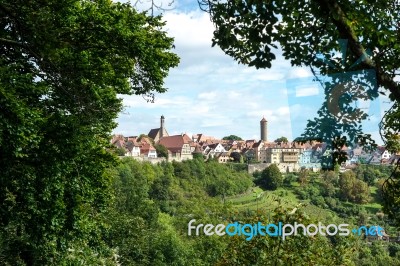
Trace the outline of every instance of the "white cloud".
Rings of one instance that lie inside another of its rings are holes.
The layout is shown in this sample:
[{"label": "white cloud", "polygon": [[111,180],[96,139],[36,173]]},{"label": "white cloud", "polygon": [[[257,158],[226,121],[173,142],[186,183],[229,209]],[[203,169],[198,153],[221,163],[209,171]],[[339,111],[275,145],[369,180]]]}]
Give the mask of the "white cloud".
[{"label": "white cloud", "polygon": [[319,93],[319,87],[315,86],[306,86],[308,87],[301,86],[297,86],[295,87],[296,91],[296,97],[300,97],[311,96],[318,95]]},{"label": "white cloud", "polygon": [[312,109],[302,105],[288,107],[287,84],[286,79],[298,79],[309,80],[296,90],[296,96],[313,95],[316,91],[310,80],[311,72],[306,68],[292,68],[289,62],[284,60],[279,50],[274,51],[277,59],[273,61],[271,69],[257,69],[238,64],[218,47],[210,47],[214,29],[207,13],[197,10],[186,12],[179,9],[183,1],[176,1],[175,4],[178,9],[164,14],[165,28],[169,36],[174,37],[175,52],[180,56],[181,61],[178,67],[171,70],[165,85],[169,90],[164,94],[156,94],[155,103],[148,103],[140,96],[124,96],[125,112],[121,114],[118,120],[119,125],[114,132],[129,135],[139,135],[159,126],[159,117],[163,114],[166,119],[166,126],[169,134],[178,134],[186,132],[202,133],[218,137],[234,134],[246,138],[259,138],[259,122],[264,115],[268,121],[268,138],[272,140],[282,136],[292,139],[292,123],[291,118],[308,115],[311,119],[315,113]]},{"label": "white cloud", "polygon": [[287,74],[286,78],[291,79],[295,78],[299,78],[312,77],[313,75],[309,68],[302,67],[292,67],[288,73]]},{"label": "white cloud", "polygon": [[203,92],[198,95],[198,98],[201,100],[214,100],[216,98],[217,94],[217,92],[216,91],[213,91],[209,92]]}]

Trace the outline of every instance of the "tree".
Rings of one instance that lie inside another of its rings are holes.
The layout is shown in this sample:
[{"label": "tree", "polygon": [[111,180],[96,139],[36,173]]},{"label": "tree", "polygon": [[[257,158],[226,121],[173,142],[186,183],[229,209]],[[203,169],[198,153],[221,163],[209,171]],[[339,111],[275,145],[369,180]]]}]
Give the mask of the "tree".
[{"label": "tree", "polygon": [[116,147],[114,151],[116,155],[121,156],[125,156],[126,152],[126,150],[124,148],[120,147],[117,148]]},{"label": "tree", "polygon": [[[391,100],[400,101],[399,83],[394,80],[397,68],[395,61],[400,55],[400,48],[397,44],[399,28],[397,17],[400,6],[395,0],[391,0],[377,4],[363,1],[356,5],[351,1],[324,0],[310,1],[285,1],[281,0],[269,1],[240,1],[199,0],[201,7],[210,14],[212,20],[216,27],[213,40],[213,45],[219,45],[224,52],[232,57],[240,63],[259,68],[269,68],[276,55],[271,51],[279,44],[283,51],[283,55],[294,65],[314,66],[325,72],[329,70],[328,66],[323,64],[317,57],[318,52],[328,55],[337,48],[337,39],[346,39],[348,47],[344,64],[353,63],[358,59],[366,55],[366,49],[378,49],[356,68],[367,69],[374,69],[377,75],[378,85],[390,91]],[[337,62],[343,58],[328,57]]]},{"label": "tree", "polygon": [[[123,106],[118,94],[134,94],[143,95],[151,101],[155,92],[165,92],[163,81],[170,69],[178,64],[179,58],[170,51],[173,41],[161,28],[164,24],[159,17],[150,17],[143,13],[138,13],[130,5],[105,1],[85,1],[81,0],[61,1],[35,1],[1,1],[0,6],[1,22],[0,53],[0,170],[2,168],[0,194],[0,232],[2,255],[8,260],[3,263],[32,265],[73,264],[67,250],[84,250],[89,253],[79,264],[100,264],[103,256],[112,257],[112,253],[102,248],[102,214],[109,203],[111,177],[105,170],[117,161],[107,150],[111,130],[116,126],[115,119]],[[96,255],[99,261],[88,261]]]},{"label": "tree", "polygon": [[287,138],[283,136],[279,138],[274,141],[276,143],[280,143],[278,144],[283,143],[288,143],[289,142]]},{"label": "tree", "polygon": [[367,167],[364,172],[363,175],[363,181],[367,183],[369,186],[373,186],[375,183],[375,181],[378,177],[379,179],[379,172],[371,167]]},{"label": "tree", "polygon": [[233,152],[230,154],[230,158],[232,158],[234,162],[241,163],[243,162],[243,156],[238,152]]},{"label": "tree", "polygon": [[303,186],[307,184],[309,180],[308,179],[309,170],[303,168],[299,173],[298,178],[298,182],[299,182],[301,186]]},{"label": "tree", "polygon": [[[367,148],[376,146],[370,135],[363,133],[360,122],[368,117],[363,110],[354,108],[351,103],[359,99],[364,100],[376,99],[379,93],[388,95],[394,104],[386,113],[379,126],[381,135],[389,151],[398,152],[400,148],[400,123],[398,123],[400,115],[400,81],[395,77],[399,74],[397,60],[400,56],[400,26],[397,19],[400,9],[399,1],[393,0],[378,2],[345,0],[287,1],[280,0],[270,1],[244,1],[198,0],[202,9],[209,13],[216,28],[213,39],[213,46],[218,45],[227,54],[240,63],[259,68],[270,68],[275,57],[273,49],[280,47],[283,51],[283,56],[290,61],[293,66],[309,66],[325,90],[325,100],[315,119],[308,122],[305,132],[297,140],[304,142],[313,139],[327,142],[333,156],[328,157],[329,162],[324,162],[324,168],[332,170],[335,164],[345,160],[345,154],[340,153],[343,141],[348,145],[355,143],[361,143]],[[399,211],[396,204],[400,198],[400,187],[394,175],[383,188],[390,200],[385,200],[386,212],[400,224]],[[320,80],[320,75],[329,75],[333,79],[324,82]]]},{"label": "tree", "polygon": [[261,178],[257,180],[256,179],[256,184],[267,190],[275,190],[283,184],[283,177],[281,172],[276,164],[271,164],[271,165],[264,169],[261,174]]},{"label": "tree", "polygon": [[338,176],[336,172],[332,171],[325,171],[322,175],[322,193],[324,196],[331,197],[335,195],[338,181]]},{"label": "tree", "polygon": [[373,186],[377,178],[380,178],[381,172],[380,174],[379,170],[373,168],[373,166],[367,166],[359,165],[355,170],[356,175],[358,179],[362,180],[368,184],[369,186]]},{"label": "tree", "polygon": [[161,144],[155,144],[154,147],[155,148],[157,153],[157,157],[163,157],[168,159],[168,149],[164,146]]},{"label": "tree", "polygon": [[242,140],[242,138],[235,135],[231,135],[223,137],[223,140]]},{"label": "tree", "polygon": [[369,187],[366,183],[362,181],[357,179],[353,171],[346,171],[340,175],[339,180],[340,196],[343,200],[347,200],[353,202],[362,204],[368,202],[370,197]]},{"label": "tree", "polygon": [[140,134],[138,138],[137,137],[137,142],[141,142],[144,138],[144,141],[148,141],[149,142],[154,146],[155,144],[154,140],[147,135],[145,134]]},{"label": "tree", "polygon": [[[330,240],[334,238],[317,234],[312,237],[303,234],[301,228],[298,232],[298,234],[289,236],[283,241],[280,235],[278,237],[278,226],[270,231],[274,236],[256,234],[258,230],[251,228],[239,236],[240,231],[236,229],[230,231],[233,233],[237,230],[239,233],[228,238],[228,246],[226,247],[222,256],[216,265],[226,266],[229,265],[345,265],[350,263],[349,258],[352,252],[358,251],[358,245],[355,244],[355,239],[351,236],[347,238],[341,237],[336,241]],[[240,219],[242,225],[259,225],[266,221],[270,224],[277,225],[280,221],[283,224],[292,224],[296,223],[307,224],[319,224],[313,221],[296,208],[291,210],[284,209],[281,205],[279,207],[267,213],[258,213],[257,216],[247,216]],[[354,247],[350,252],[349,246]],[[245,240],[251,236],[251,240]]]}]

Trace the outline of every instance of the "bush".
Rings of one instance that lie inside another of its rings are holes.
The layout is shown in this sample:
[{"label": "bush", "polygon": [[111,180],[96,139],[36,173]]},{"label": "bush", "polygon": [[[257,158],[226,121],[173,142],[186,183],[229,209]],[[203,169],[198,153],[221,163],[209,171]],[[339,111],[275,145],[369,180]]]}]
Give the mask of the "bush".
[{"label": "bush", "polygon": [[311,186],[304,187],[300,187],[295,190],[296,194],[300,197],[300,199],[306,200],[307,199],[312,199],[318,196],[320,196],[320,191],[318,187],[309,185]]},{"label": "bush", "polygon": [[283,183],[284,185],[290,187],[292,182],[296,181],[297,177],[293,173],[289,173],[288,175],[287,173],[283,181]]},{"label": "bush", "polygon": [[368,185],[364,182],[356,178],[355,172],[350,171],[346,171],[340,175],[339,182],[340,194],[341,200],[347,200],[352,202],[361,204],[366,203],[369,201],[370,194]]},{"label": "bush", "polygon": [[321,196],[315,196],[317,197],[313,197],[311,200],[311,203],[319,207],[325,207],[326,205],[324,198]]},{"label": "bush", "polygon": [[272,164],[262,171],[261,176],[260,178],[256,180],[256,184],[265,189],[270,190],[275,190],[279,187],[282,186],[283,180],[282,174],[276,164]]}]

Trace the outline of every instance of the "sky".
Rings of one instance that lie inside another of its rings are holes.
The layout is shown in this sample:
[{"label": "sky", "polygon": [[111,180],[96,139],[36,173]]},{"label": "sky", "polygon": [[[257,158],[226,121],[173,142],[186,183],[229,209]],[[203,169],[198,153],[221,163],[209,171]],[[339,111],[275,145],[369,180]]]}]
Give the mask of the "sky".
[{"label": "sky", "polygon": [[[150,129],[160,127],[160,115],[165,116],[165,127],[170,135],[185,133],[190,135],[200,133],[218,138],[233,134],[246,139],[260,139],[260,121],[264,116],[268,122],[268,140],[272,141],[283,135],[291,140],[300,135],[305,127],[307,119],[313,119],[323,100],[322,88],[315,82],[308,68],[291,67],[290,62],[284,59],[279,49],[275,51],[276,59],[272,64],[272,68],[259,70],[248,66],[240,65],[227,55],[218,46],[210,47],[214,28],[208,14],[200,10],[196,0],[176,0],[170,5],[170,1],[158,0],[158,4],[171,10],[163,12],[163,18],[166,22],[165,29],[170,37],[174,37],[175,52],[180,58],[179,66],[171,70],[165,82],[167,93],[155,94],[155,103],[148,103],[142,96],[122,96],[125,110],[119,115],[114,133],[132,136],[148,133]],[[385,99],[380,99],[370,108],[372,116],[365,126],[365,131],[372,134],[378,143],[383,142],[379,139],[378,124],[387,106]],[[137,4],[139,9],[146,9],[148,5],[147,0],[143,0]]]}]

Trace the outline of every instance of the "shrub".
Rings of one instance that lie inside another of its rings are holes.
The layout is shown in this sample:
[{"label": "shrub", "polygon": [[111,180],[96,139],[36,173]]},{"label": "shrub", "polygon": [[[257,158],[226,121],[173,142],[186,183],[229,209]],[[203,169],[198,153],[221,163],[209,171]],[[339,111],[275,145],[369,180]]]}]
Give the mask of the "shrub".
[{"label": "shrub", "polygon": [[263,170],[261,174],[261,178],[260,178],[256,180],[256,184],[267,190],[276,190],[278,187],[282,186],[283,180],[282,174],[276,164],[272,164]]}]

